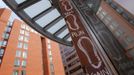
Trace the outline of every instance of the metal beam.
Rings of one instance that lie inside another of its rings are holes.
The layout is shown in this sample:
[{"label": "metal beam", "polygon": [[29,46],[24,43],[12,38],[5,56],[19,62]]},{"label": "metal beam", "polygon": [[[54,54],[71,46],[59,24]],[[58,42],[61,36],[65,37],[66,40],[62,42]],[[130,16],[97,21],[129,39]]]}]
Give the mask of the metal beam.
[{"label": "metal beam", "polygon": [[53,34],[56,36],[57,36],[64,31],[67,27],[67,25],[66,25],[62,27],[62,28]]},{"label": "metal beam", "polygon": [[70,36],[71,38],[70,33],[69,33],[62,38],[65,40],[67,40]]},{"label": "metal beam", "polygon": [[28,0],[22,3],[17,6],[17,11],[19,11],[28,7],[42,0]]}]

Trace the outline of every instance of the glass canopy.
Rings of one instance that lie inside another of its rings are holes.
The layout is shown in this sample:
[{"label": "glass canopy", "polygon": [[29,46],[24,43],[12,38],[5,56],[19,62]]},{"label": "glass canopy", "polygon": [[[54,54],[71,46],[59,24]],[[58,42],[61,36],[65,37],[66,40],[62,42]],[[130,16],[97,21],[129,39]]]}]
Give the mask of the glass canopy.
[{"label": "glass canopy", "polygon": [[3,0],[11,9],[15,11],[16,14],[30,26],[36,30],[43,35],[51,39],[52,40],[56,41],[62,44],[70,46],[72,45],[70,35],[68,30],[64,19],[56,8],[52,5],[51,0]]}]

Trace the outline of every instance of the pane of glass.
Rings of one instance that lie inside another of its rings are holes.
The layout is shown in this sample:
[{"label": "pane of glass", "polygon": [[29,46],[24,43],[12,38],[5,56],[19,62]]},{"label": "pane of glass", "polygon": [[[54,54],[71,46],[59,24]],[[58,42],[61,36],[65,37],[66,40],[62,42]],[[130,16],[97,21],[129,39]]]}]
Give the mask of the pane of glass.
[{"label": "pane of glass", "polygon": [[26,60],[22,60],[22,67],[26,67]]},{"label": "pane of glass", "polygon": [[19,75],[19,71],[18,70],[14,70],[13,73],[13,75]]},{"label": "pane of glass", "polygon": [[111,5],[112,8],[116,8],[117,6],[118,5],[114,2],[112,2]]},{"label": "pane of glass", "polygon": [[7,27],[6,30],[6,32],[10,32],[11,31],[11,27]]},{"label": "pane of glass", "polygon": [[27,31],[25,31],[25,35],[28,36],[29,36],[30,33]]},{"label": "pane of glass", "polygon": [[47,30],[49,32],[53,34],[61,28],[66,24],[63,18],[62,20],[61,20],[53,26]]},{"label": "pane of glass", "polygon": [[17,4],[23,3],[23,2],[27,0],[15,0]]},{"label": "pane of glass", "polygon": [[21,73],[21,75],[26,75],[26,71],[24,70],[22,70]]},{"label": "pane of glass", "polygon": [[62,38],[69,33],[68,29],[65,29],[62,33],[57,36],[60,38]]},{"label": "pane of glass", "polygon": [[25,29],[26,25],[25,24],[21,24],[21,28],[24,29]]},{"label": "pane of glass", "polygon": [[3,42],[4,41],[0,41],[0,46],[2,46]]},{"label": "pane of glass", "polygon": [[4,53],[4,49],[0,49],[0,57],[2,57]]},{"label": "pane of glass", "polygon": [[112,26],[114,25],[110,25],[109,27],[112,31],[116,29]]},{"label": "pane of glass", "polygon": [[[42,0],[37,3],[23,10],[28,14],[31,18],[32,18],[45,10],[51,7],[51,3],[47,0]],[[34,12],[34,13],[33,14],[33,12]]]},{"label": "pane of glass", "polygon": [[119,13],[122,13],[124,11],[122,7],[119,7],[115,10]]},{"label": "pane of glass", "polygon": [[22,48],[23,43],[19,42],[18,44],[18,48]]},{"label": "pane of glass", "polygon": [[71,41],[72,40],[70,36],[67,40],[67,41]]},{"label": "pane of glass", "polygon": [[7,42],[8,41],[3,41],[2,46],[6,46]]},{"label": "pane of glass", "polygon": [[24,34],[24,30],[20,30],[20,34]]},{"label": "pane of glass", "polygon": [[102,11],[102,14],[105,16],[108,14],[104,11]]},{"label": "pane of glass", "polygon": [[58,9],[55,9],[53,10],[38,20],[36,22],[42,27],[44,27],[52,21],[56,19],[56,18],[60,16],[60,13],[56,10]]},{"label": "pane of glass", "polygon": [[48,39],[47,41],[49,45],[51,43],[52,42]]},{"label": "pane of glass", "polygon": [[48,45],[48,49],[51,49],[51,45],[49,43]]},{"label": "pane of glass", "polygon": [[28,49],[28,44],[26,43],[24,43],[24,48],[23,46],[24,49]]},{"label": "pane of glass", "polygon": [[24,51],[22,56],[23,58],[27,58],[27,51]]},{"label": "pane of glass", "polygon": [[26,26],[26,30],[29,31],[30,29],[30,27]]},{"label": "pane of glass", "polygon": [[0,63],[1,65],[2,61],[0,58]]},{"label": "pane of glass", "polygon": [[130,36],[126,36],[125,39],[124,39],[127,44],[133,43],[134,41],[134,37]]},{"label": "pane of glass", "polygon": [[17,50],[16,53],[16,57],[21,57],[21,51]]},{"label": "pane of glass", "polygon": [[20,60],[19,59],[15,59],[14,67],[15,66],[17,67],[20,66]]},{"label": "pane of glass", "polygon": [[100,13],[99,12],[98,17],[101,19],[105,18],[104,17],[104,15]]},{"label": "pane of glass", "polygon": [[4,33],[3,36],[4,39],[8,39],[9,35],[8,33]]},{"label": "pane of glass", "polygon": [[29,37],[25,37],[24,40],[25,42],[29,42]]},{"label": "pane of glass", "polygon": [[20,35],[18,40],[21,41],[23,41],[24,36]]}]

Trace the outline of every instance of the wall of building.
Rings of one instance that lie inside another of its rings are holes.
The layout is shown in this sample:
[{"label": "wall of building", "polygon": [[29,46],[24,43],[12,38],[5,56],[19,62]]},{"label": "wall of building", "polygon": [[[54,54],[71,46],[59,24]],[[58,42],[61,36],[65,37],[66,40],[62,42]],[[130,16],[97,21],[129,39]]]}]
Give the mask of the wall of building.
[{"label": "wall of building", "polygon": [[[0,66],[2,61],[2,60],[4,52],[5,52],[5,48],[3,44],[4,40],[5,42],[7,41],[3,38],[6,37],[2,35],[6,35],[5,34],[8,24],[8,18],[10,17],[11,11],[10,11],[7,9],[2,8],[1,10],[0,8]],[[5,15],[5,16],[4,17],[4,15]]]},{"label": "wall of building", "polygon": [[[0,8],[0,36],[2,36],[4,31],[5,31],[6,26],[8,22],[9,16],[10,18],[11,11],[10,11],[7,9],[2,8],[1,10]],[[2,40],[2,37],[0,37],[0,40]]]},{"label": "wall of building", "polygon": [[14,62],[15,58],[14,60],[16,54],[17,46],[16,47],[18,40],[17,35],[18,37],[19,33],[15,31],[19,31],[19,25],[18,24],[22,23],[16,20],[15,22],[14,20],[13,26],[14,24],[13,31],[11,31],[11,33],[9,34],[11,34],[9,38],[10,38],[7,43],[7,44],[4,55],[2,63],[0,69],[0,75],[8,75],[12,74],[14,66]]},{"label": "wall of building", "polygon": [[[65,75],[64,69],[61,56],[59,46],[60,45],[53,41],[51,42],[52,50],[52,54],[53,62],[55,66],[54,71],[55,69],[55,75]],[[62,69],[57,69],[57,68],[61,68]],[[55,57],[56,57],[56,58],[55,59]]]},{"label": "wall of building", "polygon": [[[2,15],[0,17],[0,23],[4,23],[0,25],[0,39],[1,37],[3,41],[3,34],[4,32],[6,35],[8,32],[8,36],[4,36],[4,39],[6,42],[4,46],[2,46],[2,48],[4,47],[3,60],[1,65],[0,63],[0,75],[64,75],[64,70],[60,54],[59,45],[56,43],[52,41],[51,42],[49,45],[46,38],[41,36],[41,35],[31,28],[21,21],[16,19],[15,19],[13,23],[8,23],[8,19],[9,19],[11,12],[10,10],[4,9],[2,13],[1,13]],[[51,64],[50,60],[52,59],[53,68],[53,72],[51,69]],[[51,49],[51,59],[49,56],[49,52]],[[0,50],[0,54],[2,52],[1,48]],[[5,27],[6,29],[6,33],[5,33]],[[8,17],[8,18],[4,18],[4,17]],[[3,30],[1,29],[2,27],[3,29]],[[10,29],[7,29],[8,28]]]},{"label": "wall of building", "polygon": [[124,48],[125,48],[126,52],[126,55],[131,58],[134,57],[133,52],[134,54],[134,26],[119,13],[112,7],[107,3],[103,1],[99,10],[97,13],[98,16],[105,24],[113,34]]}]

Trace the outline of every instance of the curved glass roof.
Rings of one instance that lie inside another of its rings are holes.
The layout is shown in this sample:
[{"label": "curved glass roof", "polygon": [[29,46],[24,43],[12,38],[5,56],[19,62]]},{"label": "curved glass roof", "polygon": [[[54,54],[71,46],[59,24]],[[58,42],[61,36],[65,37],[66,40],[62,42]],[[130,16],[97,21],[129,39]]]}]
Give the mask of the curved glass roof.
[{"label": "curved glass roof", "polygon": [[71,38],[68,30],[67,27],[66,23],[64,19],[59,12],[53,5],[51,0],[3,0],[14,12],[30,26],[36,30],[43,35],[49,38],[62,44],[71,46],[72,45],[71,40]]}]

